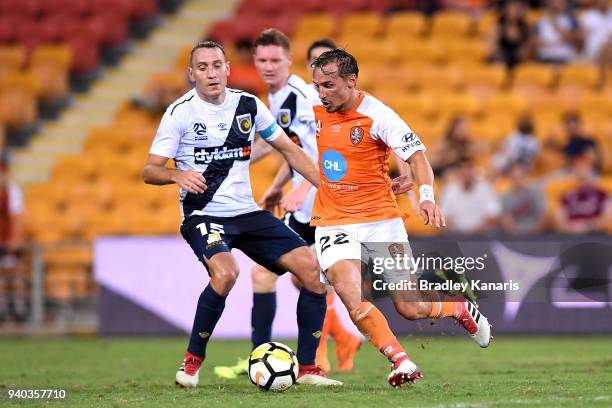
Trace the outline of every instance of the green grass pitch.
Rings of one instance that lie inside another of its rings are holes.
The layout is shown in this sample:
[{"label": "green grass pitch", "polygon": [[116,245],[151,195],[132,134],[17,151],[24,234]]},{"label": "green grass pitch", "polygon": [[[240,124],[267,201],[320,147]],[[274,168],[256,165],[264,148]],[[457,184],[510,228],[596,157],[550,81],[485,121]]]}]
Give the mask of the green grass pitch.
[{"label": "green grass pitch", "polygon": [[[409,354],[422,368],[425,377],[415,385],[394,390],[386,384],[388,365],[382,356],[367,343],[358,352],[354,373],[331,375],[345,382],[345,386],[333,388],[293,387],[285,393],[268,393],[259,391],[244,377],[234,381],[219,380],[212,373],[212,366],[233,364],[238,356],[245,355],[249,346],[247,342],[212,340],[209,346],[206,364],[200,375],[201,386],[196,389],[179,389],[174,386],[174,375],[182,357],[187,338],[61,339],[0,339],[0,406],[105,407],[254,407],[408,407],[454,407],[458,408],[509,407],[612,407],[612,338],[499,337],[484,351],[467,338],[401,338]],[[65,388],[70,393],[66,402],[13,402],[7,399],[7,388]]]}]

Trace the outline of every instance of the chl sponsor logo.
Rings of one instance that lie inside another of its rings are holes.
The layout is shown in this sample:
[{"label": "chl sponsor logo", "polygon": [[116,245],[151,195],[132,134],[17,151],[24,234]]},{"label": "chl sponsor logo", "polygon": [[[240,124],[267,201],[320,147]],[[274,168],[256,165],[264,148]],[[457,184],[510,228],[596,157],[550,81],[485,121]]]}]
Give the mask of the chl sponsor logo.
[{"label": "chl sponsor logo", "polygon": [[338,152],[334,150],[328,150],[323,153],[321,166],[322,164],[324,175],[329,181],[336,182],[344,178],[346,174],[347,170],[347,163],[345,158]]},{"label": "chl sponsor logo", "polygon": [[209,164],[214,161],[225,160],[247,160],[250,158],[251,150],[251,146],[245,146],[229,149],[225,146],[221,147],[207,148],[200,148],[198,147],[194,148],[195,164]]}]

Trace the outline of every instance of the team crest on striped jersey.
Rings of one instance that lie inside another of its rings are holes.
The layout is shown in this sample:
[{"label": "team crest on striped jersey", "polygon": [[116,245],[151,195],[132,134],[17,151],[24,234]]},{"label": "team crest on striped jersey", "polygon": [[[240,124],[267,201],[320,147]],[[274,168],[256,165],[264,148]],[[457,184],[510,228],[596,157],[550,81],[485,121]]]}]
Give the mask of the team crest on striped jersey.
[{"label": "team crest on striped jersey", "polygon": [[252,126],[252,117],[250,113],[246,113],[248,114],[238,115],[236,118],[237,123],[239,128],[242,133],[246,134],[250,133]]},{"label": "team crest on striped jersey", "polygon": [[291,121],[291,113],[290,109],[279,109],[278,119],[278,123],[282,126],[280,127],[286,128],[290,125]]}]

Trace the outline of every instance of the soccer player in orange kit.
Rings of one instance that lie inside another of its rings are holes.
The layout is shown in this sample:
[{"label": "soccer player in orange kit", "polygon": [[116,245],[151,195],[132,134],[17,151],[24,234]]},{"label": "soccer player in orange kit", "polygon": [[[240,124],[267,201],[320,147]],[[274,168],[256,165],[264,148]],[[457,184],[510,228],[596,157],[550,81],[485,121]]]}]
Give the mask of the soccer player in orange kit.
[{"label": "soccer player in orange kit", "polygon": [[[420,193],[420,213],[427,224],[443,228],[445,220],[434,199],[433,172],[425,154],[425,147],[418,137],[397,114],[378,100],[357,90],[358,64],[354,57],[343,49],[336,49],[322,53],[313,63],[313,81],[323,104],[314,107],[317,130],[317,139],[321,184],[317,192],[311,217],[311,225],[317,226],[315,235],[317,256],[325,277],[334,288],[348,310],[352,320],[366,338],[387,357],[392,365],[388,380],[392,386],[398,387],[407,382],[412,383],[422,376],[420,370],[409,358],[389,327],[386,319],[372,303],[362,300],[361,287],[362,248],[371,256],[387,257],[399,254],[412,255],[407,234],[392,189],[389,174],[389,158],[391,150],[409,164]],[[396,310],[408,320],[451,317],[460,323],[481,347],[488,347],[491,337],[490,326],[485,316],[480,313],[474,305],[462,296],[451,297],[436,291],[398,290],[390,292]],[[414,281],[415,276],[410,270],[398,270],[382,272],[386,282]],[[388,243],[382,246],[388,253],[381,251],[381,243]]]}]

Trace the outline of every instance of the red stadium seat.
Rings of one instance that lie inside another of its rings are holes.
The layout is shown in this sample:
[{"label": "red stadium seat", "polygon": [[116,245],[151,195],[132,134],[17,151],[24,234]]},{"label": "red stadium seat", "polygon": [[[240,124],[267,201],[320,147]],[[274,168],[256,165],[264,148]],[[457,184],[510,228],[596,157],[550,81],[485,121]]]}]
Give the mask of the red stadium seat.
[{"label": "red stadium seat", "polygon": [[55,18],[45,18],[40,20],[23,20],[17,25],[15,33],[15,40],[24,45],[31,50],[40,44],[45,43],[50,43],[55,42],[58,38],[59,30],[61,23]]},{"label": "red stadium seat", "polygon": [[62,41],[68,41],[73,38],[85,38],[92,42],[92,44],[98,47],[104,42],[107,30],[100,24],[100,20],[95,18],[88,18],[84,19],[66,19],[60,29],[59,36]]},{"label": "red stadium seat", "polygon": [[51,43],[57,41],[59,38],[60,27],[63,25],[63,19],[55,17],[47,17],[37,21],[39,29],[39,38],[42,43]]},{"label": "red stadium seat", "polygon": [[[127,18],[120,9],[119,11],[112,10],[107,11],[94,14],[89,19],[89,24],[96,26],[96,30],[103,30],[104,36],[102,40],[102,47],[114,47],[128,40],[129,36],[128,23]],[[112,30],[109,30],[108,27],[112,27]]]},{"label": "red stadium seat", "polygon": [[297,7],[304,13],[322,12],[326,10],[326,6],[327,0],[305,0],[298,2]]},{"label": "red stadium seat", "polygon": [[67,41],[72,49],[75,56],[74,62],[72,66],[72,72],[79,74],[92,71],[98,67],[99,63],[99,59],[98,48],[87,39],[79,38],[73,38]]},{"label": "red stadium seat", "polygon": [[61,16],[82,17],[90,13],[90,1],[76,0],[45,0],[42,4],[42,14],[49,16]]},{"label": "red stadium seat", "polygon": [[332,13],[338,15],[344,14],[348,12],[352,12],[365,11],[370,10],[370,3],[375,3],[368,0],[345,0],[341,1],[329,1],[324,4],[324,10]]},{"label": "red stadium seat", "polygon": [[235,38],[235,33],[234,28],[236,25],[236,20],[220,20],[215,22],[209,30],[204,37],[207,39],[214,40],[222,44],[230,44],[234,42]]},{"label": "red stadium seat", "polygon": [[156,0],[123,0],[127,5],[128,15],[131,21],[138,22],[150,18],[154,16],[158,13],[158,4]]},{"label": "red stadium seat", "polygon": [[18,21],[17,21],[9,16],[0,16],[0,43],[9,43],[14,40],[17,28]]},{"label": "red stadium seat", "polygon": [[[124,0],[90,0],[90,10],[91,14],[95,16],[101,14],[106,15],[111,13],[118,17],[121,16],[125,18],[129,17],[131,9],[130,4]],[[114,27],[113,23],[107,27]]]},{"label": "red stadium seat", "polygon": [[7,16],[11,16],[11,18],[18,16],[22,18],[35,19],[41,15],[43,0],[4,0],[0,2],[0,15]]},{"label": "red stadium seat", "polygon": [[236,15],[246,15],[259,14],[263,15],[276,16],[284,14],[290,11],[294,6],[294,4],[290,4],[290,2],[285,0],[284,1],[272,0],[258,0],[254,1],[250,0],[242,0],[236,10]]}]

